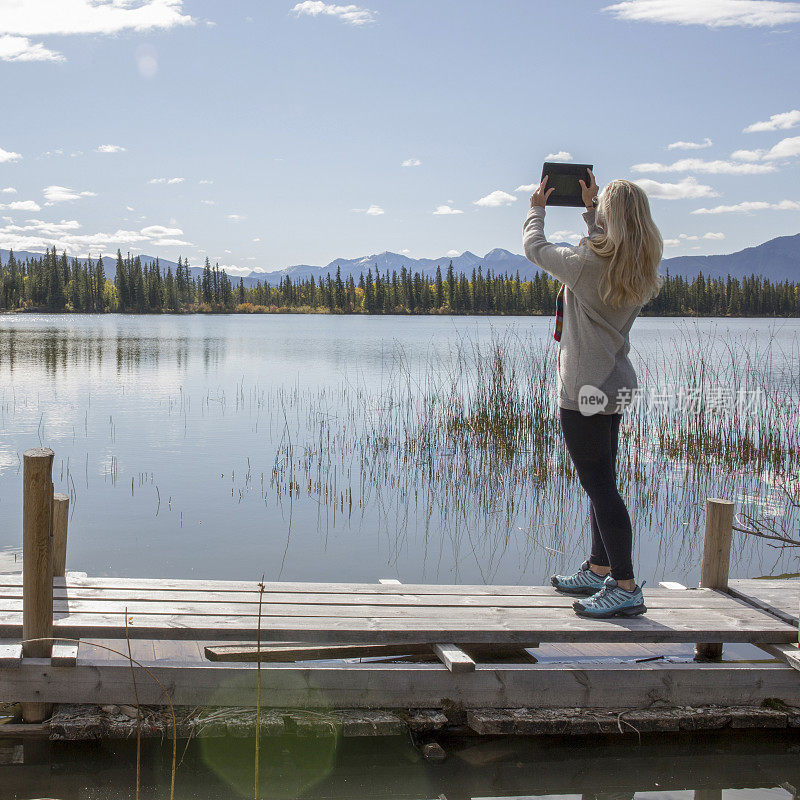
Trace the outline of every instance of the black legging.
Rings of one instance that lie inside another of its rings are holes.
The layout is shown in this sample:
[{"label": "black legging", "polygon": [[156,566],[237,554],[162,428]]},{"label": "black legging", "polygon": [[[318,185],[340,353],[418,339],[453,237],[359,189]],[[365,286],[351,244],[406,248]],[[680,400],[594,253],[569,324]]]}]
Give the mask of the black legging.
[{"label": "black legging", "polygon": [[612,577],[617,580],[630,580],[634,578],[632,559],[632,529],[629,514],[616,485],[616,459],[618,447],[618,438],[621,414],[597,414],[593,416],[586,416],[577,411],[561,408],[560,413],[561,425],[567,447],[582,486],[590,498],[590,516],[592,536],[590,562],[596,565],[610,567]]}]

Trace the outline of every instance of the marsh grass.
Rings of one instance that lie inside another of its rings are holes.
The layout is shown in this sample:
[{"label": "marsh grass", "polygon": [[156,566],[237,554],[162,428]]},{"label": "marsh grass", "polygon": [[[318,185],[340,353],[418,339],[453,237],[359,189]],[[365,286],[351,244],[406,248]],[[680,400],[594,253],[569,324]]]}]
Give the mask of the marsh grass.
[{"label": "marsh grass", "polygon": [[[401,548],[408,525],[439,528],[450,542],[466,541],[486,580],[490,580],[498,557],[518,530],[523,530],[529,548],[550,560],[564,554],[570,533],[588,511],[560,434],[555,397],[554,350],[538,341],[506,333],[483,345],[461,338],[452,345],[446,359],[432,359],[414,371],[399,349],[391,373],[378,390],[348,382],[313,393],[279,389],[275,400],[285,425],[272,467],[271,484],[280,502],[292,502],[304,496],[317,503],[329,522],[377,508]],[[776,370],[772,341],[765,346],[748,337],[722,343],[685,333],[680,341],[638,359],[643,400],[626,412],[622,426],[618,477],[636,524],[669,539],[669,549],[686,559],[697,558],[697,541],[686,533],[698,531],[706,496],[730,497],[743,504],[775,501],[781,481],[798,472],[800,401],[799,353],[781,354],[788,368]]]}]

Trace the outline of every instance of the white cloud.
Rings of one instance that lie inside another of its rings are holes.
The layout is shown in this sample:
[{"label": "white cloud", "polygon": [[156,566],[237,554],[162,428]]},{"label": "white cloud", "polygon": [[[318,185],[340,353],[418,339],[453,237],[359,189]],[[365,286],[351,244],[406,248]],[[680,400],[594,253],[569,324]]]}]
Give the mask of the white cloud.
[{"label": "white cloud", "polygon": [[51,185],[43,189],[43,193],[46,201],[46,205],[52,205],[56,203],[74,201],[86,197],[96,196],[96,192],[86,191],[77,191],[70,188],[56,185]]},{"label": "white cloud", "polygon": [[630,21],[638,21],[692,25],[702,25],[712,28],[740,26],[745,27],[771,27],[800,21],[800,3],[774,0],[625,0],[603,8],[619,19]]},{"label": "white cloud", "polygon": [[783,139],[775,145],[763,155],[764,160],[776,160],[800,156],[800,136]]},{"label": "white cloud", "polygon": [[790,111],[772,115],[768,120],[754,123],[744,128],[743,133],[764,132],[789,129],[800,125],[800,110],[792,110]]},{"label": "white cloud", "polygon": [[[725,235],[722,233],[709,232],[702,235],[690,234],[680,233],[677,238],[668,239],[664,240],[665,246],[672,247],[678,246],[687,242],[696,242],[702,239],[707,240],[721,240],[725,239]],[[696,246],[691,249],[698,249]]]},{"label": "white cloud", "polygon": [[149,184],[179,184],[184,182],[185,178],[181,177],[177,177],[169,178],[159,177],[161,178],[154,178],[149,180]]},{"label": "white cloud", "polygon": [[556,153],[550,153],[545,157],[545,161],[552,162],[569,162],[573,160],[572,154],[566,151],[560,151]]},{"label": "white cloud", "polygon": [[2,189],[0,189],[0,193],[5,194],[16,194],[17,192],[16,188],[12,187],[6,187]]},{"label": "white cloud", "polygon": [[693,177],[687,177],[676,183],[664,183],[649,179],[641,179],[636,182],[650,197],[661,199],[673,200],[686,199],[697,199],[705,197],[715,197],[720,195],[710,186],[701,184]]},{"label": "white cloud", "polygon": [[23,201],[15,201],[5,204],[0,204],[0,208],[5,209],[19,211],[40,211],[41,209],[40,205],[34,201],[30,200]]},{"label": "white cloud", "polygon": [[0,147],[0,163],[4,163],[16,161],[20,160],[22,158],[21,154],[11,151],[7,151]]},{"label": "white cloud", "polygon": [[40,43],[32,43],[29,38],[20,36],[2,35],[0,39],[0,60],[11,62],[54,61],[64,61],[64,57],[59,53],[49,49]]},{"label": "white cloud", "polygon": [[8,61],[64,61],[63,55],[47,48],[42,43],[29,41],[31,36],[68,35],[112,35],[128,30],[140,31],[163,30],[176,26],[192,24],[194,20],[187,14],[182,13],[182,0],[141,0],[135,3],[130,0],[24,0],[24,2],[3,2],[0,18],[0,59]]},{"label": "white cloud", "polygon": [[230,213],[226,215],[226,219],[232,222],[238,222],[244,219],[244,216],[236,213]]},{"label": "white cloud", "polygon": [[513,195],[501,190],[496,190],[474,202],[474,205],[485,207],[493,207],[508,206],[515,202],[518,199]]},{"label": "white cloud", "polygon": [[216,201],[207,199],[204,199],[200,201],[202,205],[203,204],[209,206],[214,206],[216,205]]},{"label": "white cloud", "polygon": [[525,184],[517,187],[514,191],[517,192],[521,192],[525,193],[534,191],[538,188],[539,184]]},{"label": "white cloud", "polygon": [[125,206],[127,207],[125,207],[127,211],[132,212],[135,210],[134,208],[128,205]]},{"label": "white cloud", "polygon": [[114,253],[117,248],[141,252],[144,247],[191,247],[192,243],[182,239],[183,231],[179,228],[155,225],[145,227],[138,231],[121,229],[110,233],[99,232],[86,234],[76,232],[82,227],[76,220],[63,220],[58,223],[32,219],[20,225],[10,223],[0,228],[0,247],[39,251],[46,247],[56,246],[59,251],[64,250],[71,256],[85,256],[91,252],[96,255],[101,252],[107,255]]},{"label": "white cloud", "polygon": [[346,23],[358,26],[374,22],[376,15],[374,11],[354,5],[339,5],[322,2],[322,0],[304,0],[304,2],[297,3],[292,10],[297,16],[307,15],[315,17],[321,15],[333,16]]},{"label": "white cloud", "polygon": [[255,237],[251,240],[256,243],[261,241],[260,237]]},{"label": "white cloud", "polygon": [[164,29],[194,22],[190,16],[182,14],[182,0],[144,0],[135,4],[129,0],[24,0],[24,2],[3,2],[3,15],[0,19],[0,32],[22,36],[41,35],[113,34],[126,30],[146,31],[156,29]]},{"label": "white cloud", "polygon": [[800,201],[784,200],[777,203],[772,203],[764,201],[748,201],[733,205],[722,205],[711,208],[701,208],[690,212],[695,215],[721,214],[728,213],[748,213],[753,211],[768,210],[800,210]]},{"label": "white cloud", "polygon": [[583,237],[582,235],[569,230],[557,230],[552,233],[550,238],[554,241],[567,242],[573,244],[578,244]]},{"label": "white cloud", "polygon": [[463,214],[463,210],[455,209],[448,205],[439,205],[433,212],[434,215],[456,215]]},{"label": "white cloud", "polygon": [[372,204],[367,208],[355,208],[350,210],[356,213],[362,213],[371,216],[379,216],[385,214],[384,209],[377,205]]},{"label": "white cloud", "polygon": [[116,153],[125,152],[126,150],[125,146],[110,144],[99,145],[96,149],[96,152],[109,154]]},{"label": "white cloud", "polygon": [[743,149],[734,151],[731,155],[731,159],[752,162],[759,161],[763,156],[765,152],[764,150],[750,150]]},{"label": "white cloud", "polygon": [[401,165],[403,167],[415,167],[420,166],[422,162],[416,158],[410,158],[403,161]]},{"label": "white cloud", "polygon": [[458,257],[460,254],[458,250],[452,249],[448,251],[447,250],[446,256],[451,257]]},{"label": "white cloud", "polygon": [[213,180],[205,179],[203,179],[199,181],[200,186],[201,185],[210,185],[214,183]]},{"label": "white cloud", "polygon": [[774,172],[776,168],[772,164],[738,163],[722,160],[707,161],[695,158],[685,158],[670,164],[663,164],[655,162],[635,164],[631,169],[636,172],[664,173],[669,172],[696,172],[710,174],[761,174]]},{"label": "white cloud", "polygon": [[714,144],[710,138],[706,137],[702,142],[684,141],[678,141],[671,143],[667,146],[667,150],[692,150],[703,149],[711,147]]},{"label": "white cloud", "polygon": [[782,140],[768,150],[762,149],[756,149],[750,150],[744,149],[735,151],[731,154],[731,158],[741,161],[746,161],[751,163],[762,161],[775,161],[800,156],[800,136],[796,137],[788,137]]}]

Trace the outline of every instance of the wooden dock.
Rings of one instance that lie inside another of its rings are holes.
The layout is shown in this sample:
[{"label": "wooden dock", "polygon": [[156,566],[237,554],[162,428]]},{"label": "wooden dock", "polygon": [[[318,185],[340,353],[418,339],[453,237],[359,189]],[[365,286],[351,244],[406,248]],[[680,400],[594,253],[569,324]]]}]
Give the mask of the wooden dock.
[{"label": "wooden dock", "polygon": [[[770,582],[759,595],[759,581],[731,584],[736,597],[712,589],[646,590],[647,615],[638,618],[591,621],[574,616],[570,600],[548,587],[266,583],[179,581],[91,578],[75,575],[54,579],[53,637],[59,640],[52,658],[22,658],[22,583],[19,575],[0,576],[1,701],[108,704],[134,702],[128,661],[91,643],[127,652],[126,633],[134,642],[134,658],[153,672],[177,705],[249,705],[255,702],[256,665],[245,653],[260,634],[265,651],[275,642],[292,642],[292,662],[262,664],[262,705],[274,707],[372,708],[441,707],[443,700],[469,707],[619,706],[644,707],[659,699],[671,705],[756,704],[773,697],[800,706],[800,675],[787,663],[798,640],[797,617],[787,621],[761,608],[768,600],[785,608],[800,606],[800,581]],[[753,643],[784,657],[782,663],[672,663],[664,661],[613,664],[520,663],[476,660],[473,650],[509,649],[564,643],[579,645],[713,643]],[[427,651],[431,658],[421,662],[330,661],[329,646],[337,644],[378,646],[397,656]],[[242,661],[210,661],[206,657],[207,642],[242,642]],[[138,687],[141,703],[166,703],[159,685],[143,675]]]},{"label": "wooden dock", "polygon": [[[646,616],[595,621],[575,616],[571,599],[547,587],[400,584],[397,580],[358,584],[96,578],[80,573],[54,574],[52,547],[66,548],[66,513],[61,535],[52,537],[52,486],[46,474],[26,488],[23,574],[0,575],[0,702],[22,702],[28,721],[44,720],[53,704],[132,704],[136,701],[149,705],[254,707],[260,682],[261,706],[276,709],[594,709],[705,706],[756,707],[766,702],[800,708],[800,658],[797,652],[800,581],[727,581],[733,504],[708,501],[702,588],[688,589],[672,582],[645,591]],[[757,659],[720,661],[722,644],[746,643],[760,648]],[[699,659],[669,657],[670,651],[695,645]],[[552,659],[553,648],[571,649],[572,658]],[[136,688],[126,655],[129,645],[135,662]],[[31,451],[38,467],[50,451]],[[574,654],[602,655],[590,663]]]}]

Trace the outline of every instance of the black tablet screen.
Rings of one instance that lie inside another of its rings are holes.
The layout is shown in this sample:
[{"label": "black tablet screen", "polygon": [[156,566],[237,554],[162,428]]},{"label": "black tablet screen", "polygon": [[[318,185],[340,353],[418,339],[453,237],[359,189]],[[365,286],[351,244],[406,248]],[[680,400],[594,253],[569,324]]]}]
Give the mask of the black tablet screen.
[{"label": "black tablet screen", "polygon": [[578,181],[582,179],[588,185],[590,179],[588,173],[588,169],[593,169],[593,165],[583,164],[569,164],[550,162],[545,162],[542,173],[542,180],[547,174],[548,178],[547,190],[554,187],[555,191],[548,198],[547,205],[560,206],[580,207],[584,205],[582,198],[582,191]]}]

